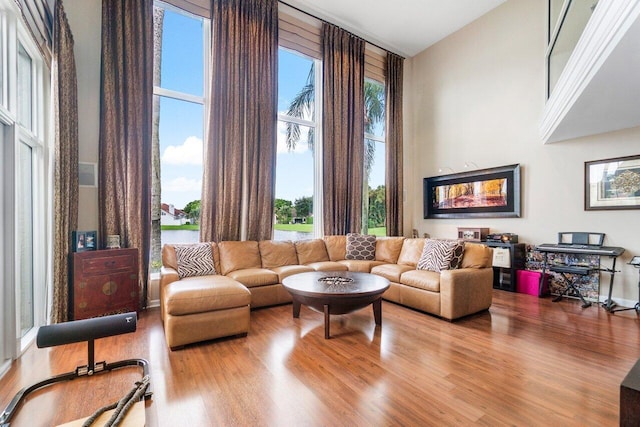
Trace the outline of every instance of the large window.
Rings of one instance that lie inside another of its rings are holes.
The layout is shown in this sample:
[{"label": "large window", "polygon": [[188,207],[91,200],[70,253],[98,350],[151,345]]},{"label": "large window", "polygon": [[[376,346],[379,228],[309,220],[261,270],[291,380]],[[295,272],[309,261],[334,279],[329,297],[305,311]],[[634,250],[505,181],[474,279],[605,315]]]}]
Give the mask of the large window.
[{"label": "large window", "polygon": [[44,125],[48,101],[44,89],[48,76],[44,61],[29,32],[23,25],[20,10],[14,1],[0,0],[0,202],[3,206],[3,215],[0,224],[0,239],[3,243],[0,258],[0,373],[8,366],[7,361],[21,353],[33,339],[38,326],[45,322],[46,310],[45,276],[46,256],[49,245],[45,234],[47,218],[51,215],[45,200],[45,179],[48,175],[45,159],[47,134]]},{"label": "large window", "polygon": [[152,229],[152,271],[159,269],[161,244],[197,242],[199,238],[199,206],[202,188],[204,123],[206,92],[205,80],[207,59],[208,21],[161,2],[156,2],[154,9],[155,32],[154,37],[154,129],[153,141],[156,154],[153,164],[154,185],[153,194],[154,211]]},{"label": "large window", "polygon": [[274,235],[274,240],[297,240],[310,238],[319,235],[319,222],[322,216],[319,212],[315,188],[320,185],[316,176],[320,139],[319,113],[320,109],[318,95],[320,61],[305,56],[280,47],[278,70],[278,138],[277,145]]},{"label": "large window", "polygon": [[551,95],[580,38],[585,27],[597,5],[598,1],[586,0],[549,0],[548,7],[548,43],[546,56],[547,58],[547,73],[548,77],[547,98]]},{"label": "large window", "polygon": [[386,235],[385,177],[385,88],[383,84],[376,81],[367,79],[365,83],[365,152],[363,206],[363,233],[373,234],[382,236]]}]

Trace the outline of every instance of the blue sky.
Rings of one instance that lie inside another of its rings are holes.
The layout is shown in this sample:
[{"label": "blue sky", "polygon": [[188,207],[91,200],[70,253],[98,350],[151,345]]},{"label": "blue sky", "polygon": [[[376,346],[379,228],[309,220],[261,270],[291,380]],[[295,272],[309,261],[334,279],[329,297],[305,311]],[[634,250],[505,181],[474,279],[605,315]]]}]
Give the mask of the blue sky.
[{"label": "blue sky", "polygon": [[[190,201],[200,199],[202,180],[203,107],[199,104],[175,100],[162,97],[160,109],[160,141],[162,193],[162,201],[182,209]],[[203,97],[203,62],[202,58],[203,42],[201,22],[167,10],[164,16],[161,87]],[[306,143],[306,130],[302,132],[302,138],[293,152],[286,151],[285,143],[285,126],[279,122],[278,129],[278,147],[276,177],[276,197],[293,201],[297,198],[313,195],[313,156]],[[290,102],[304,85],[312,60],[281,50],[279,54],[279,77],[278,112],[286,111]],[[375,188],[384,183],[384,150],[378,148],[371,178],[371,186]]]}]

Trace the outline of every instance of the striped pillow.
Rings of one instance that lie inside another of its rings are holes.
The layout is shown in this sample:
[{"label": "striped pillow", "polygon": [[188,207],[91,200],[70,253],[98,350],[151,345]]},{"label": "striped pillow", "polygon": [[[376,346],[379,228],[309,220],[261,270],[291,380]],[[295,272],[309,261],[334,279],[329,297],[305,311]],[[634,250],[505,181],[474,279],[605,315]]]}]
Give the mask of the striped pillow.
[{"label": "striped pillow", "polygon": [[459,268],[464,252],[464,241],[448,240],[426,239],[422,254],[417,265],[417,270],[427,270],[437,272]]},{"label": "striped pillow", "polygon": [[178,269],[178,274],[181,279],[187,277],[209,275],[213,275],[217,274],[215,270],[214,262],[210,243],[200,243],[195,244],[174,245],[175,249]]}]

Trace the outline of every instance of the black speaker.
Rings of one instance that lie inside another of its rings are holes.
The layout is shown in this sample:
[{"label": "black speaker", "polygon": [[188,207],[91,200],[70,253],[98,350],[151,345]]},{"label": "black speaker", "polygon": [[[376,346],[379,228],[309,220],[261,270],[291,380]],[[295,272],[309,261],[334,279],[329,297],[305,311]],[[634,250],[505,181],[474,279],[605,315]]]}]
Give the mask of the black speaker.
[{"label": "black speaker", "polygon": [[38,331],[36,340],[38,348],[50,347],[79,342],[89,341],[110,336],[128,333],[136,331],[137,323],[137,316],[136,312],[125,313],[63,323],[44,326],[40,327]]}]

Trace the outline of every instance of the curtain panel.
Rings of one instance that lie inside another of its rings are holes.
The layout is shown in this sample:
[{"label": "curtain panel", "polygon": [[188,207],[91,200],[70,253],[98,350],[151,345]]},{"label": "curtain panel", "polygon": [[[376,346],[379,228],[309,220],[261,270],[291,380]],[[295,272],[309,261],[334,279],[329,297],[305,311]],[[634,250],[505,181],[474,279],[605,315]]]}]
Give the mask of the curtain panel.
[{"label": "curtain panel", "polygon": [[403,99],[403,58],[390,52],[387,55],[386,67],[387,71],[386,88],[386,143],[387,147],[385,163],[386,198],[386,230],[388,236],[403,236],[403,230]]},{"label": "curtain panel", "polygon": [[200,240],[205,241],[239,240],[243,239],[256,240],[271,239],[273,209],[276,144],[278,20],[276,0],[213,0],[212,5],[212,42],[211,67],[212,73],[207,140],[204,150],[204,164]]},{"label": "curtain panel", "polygon": [[53,268],[53,287],[50,319],[53,324],[68,321],[69,282],[69,264],[68,257],[72,247],[71,232],[77,228],[78,218],[78,126],[77,85],[73,38],[63,6],[62,0],[58,0],[55,5],[54,13],[52,79],[54,119],[54,181]]},{"label": "curtain panel", "polygon": [[102,240],[111,234],[119,234],[124,247],[137,248],[139,256],[140,306],[145,308],[147,291],[151,219],[151,160],[152,128],[153,62],[153,0],[102,0],[102,60],[99,153],[99,227]]},{"label": "curtain panel", "polygon": [[364,73],[365,41],[331,24],[323,23],[322,33],[323,53],[323,166],[324,235],[343,234],[361,231],[364,176],[363,166],[364,156]]}]

